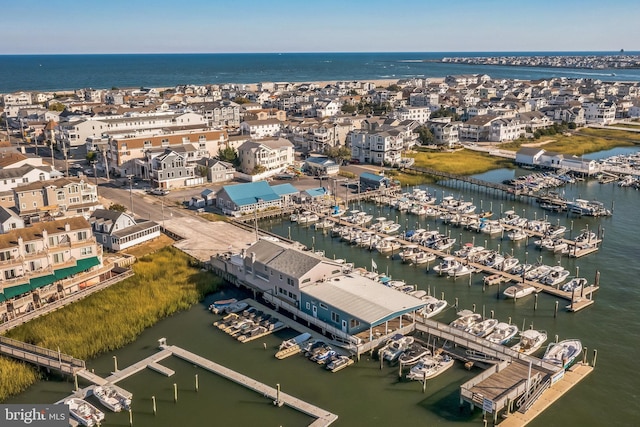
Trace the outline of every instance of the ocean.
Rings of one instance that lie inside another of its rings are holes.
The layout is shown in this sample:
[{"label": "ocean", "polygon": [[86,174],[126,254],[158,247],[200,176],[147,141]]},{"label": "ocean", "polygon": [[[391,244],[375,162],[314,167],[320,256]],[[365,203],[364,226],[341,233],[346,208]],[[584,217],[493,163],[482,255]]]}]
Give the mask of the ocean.
[{"label": "ocean", "polygon": [[581,78],[597,78],[610,81],[640,81],[640,70],[616,70],[614,77],[609,70],[601,70],[470,65],[430,62],[446,57],[483,56],[581,55],[606,54],[612,56],[613,52],[515,52],[397,53],[307,53],[213,54],[106,54],[82,55],[0,55],[0,94],[18,91],[50,91],[89,88],[101,89],[143,87],[169,87],[186,84],[255,83],[265,81],[294,82],[394,79],[402,79],[412,77],[442,77],[454,74],[484,73],[494,78],[510,78],[527,80],[556,77]]}]

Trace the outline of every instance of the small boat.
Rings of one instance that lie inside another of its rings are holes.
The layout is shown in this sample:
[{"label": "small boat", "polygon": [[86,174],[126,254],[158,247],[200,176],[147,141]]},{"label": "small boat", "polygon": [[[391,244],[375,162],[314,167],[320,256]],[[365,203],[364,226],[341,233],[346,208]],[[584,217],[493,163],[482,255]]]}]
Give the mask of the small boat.
[{"label": "small boat", "polygon": [[332,227],[335,223],[335,222],[328,218],[324,218],[314,224],[314,228],[317,230],[318,229],[327,229]]},{"label": "small boat", "polygon": [[421,251],[417,252],[411,262],[416,265],[421,265],[426,263],[430,263],[436,260],[437,256],[433,253]]},{"label": "small boat", "polygon": [[557,343],[552,343],[548,346],[542,359],[543,361],[567,368],[572,364],[582,351],[582,344],[580,340],[576,339],[567,339],[569,340],[564,340]]},{"label": "small boat", "polygon": [[537,351],[547,340],[547,335],[546,331],[540,331],[531,329],[520,332],[520,341],[511,348],[515,351],[530,355]]},{"label": "small boat", "polygon": [[400,334],[397,334],[392,337],[384,347],[380,349],[379,353],[381,358],[390,362],[395,361],[402,353],[408,349],[410,345],[414,343],[414,338],[409,336],[404,336]]},{"label": "small boat", "polygon": [[458,263],[454,268],[447,271],[447,275],[450,277],[455,277],[453,278],[462,277],[471,274],[476,270],[472,267],[470,267],[461,263]]},{"label": "small boat", "polygon": [[269,330],[264,326],[259,325],[254,327],[249,330],[238,336],[237,335],[237,340],[241,342],[244,342],[252,338],[257,337],[267,332]]},{"label": "small boat", "polygon": [[567,292],[579,292],[580,290],[588,285],[588,282],[586,278],[580,278],[576,277],[561,286],[561,290]]},{"label": "small boat", "polygon": [[519,263],[519,261],[516,257],[506,256],[501,266],[502,271],[510,271],[514,269]]},{"label": "small boat", "polygon": [[105,417],[104,413],[89,403],[79,398],[71,398],[64,401],[65,404],[69,406],[69,411],[72,417],[82,425],[90,427],[102,422]]},{"label": "small boat", "polygon": [[435,316],[440,313],[446,308],[448,304],[446,300],[439,300],[436,298],[431,296],[423,297],[423,299],[425,302],[425,306],[419,311],[420,315],[426,318],[430,318]]},{"label": "small boat", "polygon": [[93,388],[93,393],[101,404],[114,412],[120,412],[122,409],[127,410],[131,407],[131,399],[118,391],[115,387],[107,386],[97,386]]},{"label": "small boat", "polygon": [[516,325],[503,322],[501,322],[496,325],[494,329],[490,334],[485,337],[488,341],[499,344],[504,345],[514,337],[518,332],[518,328]]},{"label": "small boat", "polygon": [[423,290],[415,290],[408,293],[416,298],[422,299],[426,297],[427,296],[427,292]]},{"label": "small boat", "polygon": [[550,286],[554,286],[558,285],[566,280],[570,274],[569,271],[560,266],[554,266],[551,270],[547,275],[540,279],[540,283]]},{"label": "small boat", "polygon": [[520,241],[526,239],[528,236],[526,232],[524,230],[520,229],[515,229],[506,234],[508,238],[513,241]]},{"label": "small boat", "polygon": [[298,224],[303,225],[308,225],[316,222],[320,219],[318,215],[314,213],[309,211],[304,212],[298,216],[297,220]]},{"label": "small boat", "polygon": [[465,331],[475,336],[480,337],[484,337],[490,334],[494,330],[498,323],[499,323],[497,319],[486,319],[472,325],[468,327]]},{"label": "small boat", "polygon": [[422,358],[432,353],[425,347],[417,343],[412,343],[398,358],[399,363],[403,365],[412,365],[418,362]]},{"label": "small boat", "polygon": [[306,342],[307,341],[311,338],[311,334],[305,332],[299,335],[288,340],[283,341],[279,346],[279,350],[284,350],[295,347],[300,347],[302,343]]},{"label": "small boat", "polygon": [[445,274],[457,267],[460,263],[456,261],[454,257],[445,257],[441,263],[433,267],[433,269],[436,273],[441,274]]},{"label": "small boat", "polygon": [[332,372],[336,372],[354,363],[353,359],[347,356],[343,355],[339,355],[332,360],[326,364],[326,369]]},{"label": "small boat", "polygon": [[232,299],[228,299],[215,301],[209,306],[209,310],[216,314],[223,312],[224,309],[229,306],[238,302],[238,300],[234,298],[230,298]]},{"label": "small boat", "polygon": [[305,352],[305,356],[311,360],[319,354],[325,353],[327,351],[331,349],[331,347],[323,341],[317,341],[312,343],[308,351]]},{"label": "small boat", "polygon": [[324,350],[319,352],[309,359],[319,364],[323,364],[323,365],[329,362],[332,358],[337,357],[338,353],[329,346],[326,346]]},{"label": "small boat", "polygon": [[414,367],[413,366],[407,375],[407,379],[422,381],[434,378],[453,366],[454,362],[454,359],[447,355],[435,355],[422,358]]},{"label": "small boat", "polygon": [[509,298],[518,299],[529,295],[535,292],[536,288],[532,286],[524,284],[517,284],[508,287],[503,293],[505,297]]},{"label": "small boat", "polygon": [[227,314],[232,313],[238,313],[244,310],[248,307],[248,303],[241,301],[237,302],[229,305],[223,308],[222,312]]},{"label": "small boat", "polygon": [[481,321],[482,321],[482,316],[478,313],[474,313],[467,310],[459,313],[460,317],[452,322],[451,321],[450,326],[456,329],[464,330]]}]

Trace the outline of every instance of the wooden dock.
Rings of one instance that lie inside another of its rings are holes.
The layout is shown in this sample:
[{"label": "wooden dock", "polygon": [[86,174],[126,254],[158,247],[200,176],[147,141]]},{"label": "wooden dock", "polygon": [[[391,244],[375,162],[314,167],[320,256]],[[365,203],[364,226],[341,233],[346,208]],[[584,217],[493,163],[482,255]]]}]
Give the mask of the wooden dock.
[{"label": "wooden dock", "polygon": [[532,421],[546,409],[558,400],[572,388],[592,372],[594,368],[586,364],[576,364],[564,373],[561,379],[554,383],[546,390],[541,395],[531,407],[525,413],[517,412],[510,413],[504,420],[498,424],[502,427],[524,427]]},{"label": "wooden dock", "polygon": [[276,406],[286,405],[317,419],[310,425],[316,427],[327,426],[337,420],[338,416],[323,409],[306,402],[253,379],[216,363],[190,352],[179,347],[166,345],[161,347],[163,351],[167,351],[176,356],[191,363],[225,378],[252,390],[272,400]]},{"label": "wooden dock", "polygon": [[72,374],[85,368],[85,361],[73,357],[67,354],[45,348],[6,337],[0,335],[0,354],[37,365],[45,368],[59,371],[65,374]]},{"label": "wooden dock", "polygon": [[169,377],[173,376],[176,372],[171,369],[166,367],[155,362],[151,362],[146,366],[150,369]]}]

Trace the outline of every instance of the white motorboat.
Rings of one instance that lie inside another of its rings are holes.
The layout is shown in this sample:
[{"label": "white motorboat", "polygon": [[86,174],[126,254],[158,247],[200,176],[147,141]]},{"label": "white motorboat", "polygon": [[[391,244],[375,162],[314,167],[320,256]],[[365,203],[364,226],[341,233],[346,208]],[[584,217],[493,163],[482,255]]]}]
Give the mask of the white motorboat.
[{"label": "white motorboat", "polygon": [[433,267],[433,269],[436,273],[441,274],[445,274],[457,267],[460,263],[453,257],[445,257],[441,263]]},{"label": "white motorboat", "polygon": [[403,352],[407,350],[414,341],[413,337],[396,334],[387,343],[379,352],[380,357],[387,361],[392,362],[396,360]]},{"label": "white motorboat", "polygon": [[582,344],[580,340],[576,339],[567,339],[569,340],[564,340],[557,343],[550,343],[542,359],[543,361],[567,368],[569,367],[582,352]]},{"label": "white motorboat", "polygon": [[561,286],[561,290],[567,292],[579,292],[580,290],[588,285],[588,282],[586,278],[582,278],[576,277]]},{"label": "white motorboat", "polygon": [[101,404],[114,412],[120,412],[122,409],[127,410],[131,407],[131,399],[118,391],[115,387],[109,386],[97,386],[93,388],[93,393],[100,402]]},{"label": "white motorboat", "polygon": [[431,296],[427,296],[422,298],[425,302],[425,306],[419,311],[420,315],[426,318],[430,318],[435,316],[443,311],[448,305],[447,301],[443,299],[441,300]]},{"label": "white motorboat", "polygon": [[509,298],[518,299],[529,295],[535,292],[536,288],[532,286],[524,284],[518,284],[507,287],[503,293],[505,297]]},{"label": "white motorboat", "polygon": [[497,319],[486,319],[472,325],[468,327],[465,331],[475,336],[480,337],[484,337],[490,334],[494,330],[498,323],[499,323]]},{"label": "white motorboat", "polygon": [[423,251],[419,251],[412,260],[413,264],[420,265],[433,262],[437,259],[437,256],[433,253]]},{"label": "white motorboat", "polygon": [[547,340],[547,335],[546,331],[541,331],[531,329],[520,332],[520,341],[511,348],[515,351],[530,355],[537,351]]},{"label": "white motorboat", "polygon": [[540,283],[550,286],[554,286],[558,285],[562,283],[567,279],[570,274],[569,271],[560,266],[554,266],[548,274],[540,279]]},{"label": "white motorboat", "polygon": [[454,362],[454,359],[447,355],[441,355],[427,356],[422,359],[413,367],[411,369],[407,375],[407,379],[422,381],[434,378],[453,366]]},{"label": "white motorboat", "polygon": [[501,267],[502,271],[510,271],[517,267],[520,261],[516,258],[511,256],[507,256],[504,260]]},{"label": "white motorboat", "polygon": [[485,266],[498,270],[502,270],[502,265],[505,259],[505,257],[500,254],[499,253],[494,251],[493,253],[482,262]]},{"label": "white motorboat", "polygon": [[321,229],[330,228],[336,223],[329,218],[325,218],[315,223],[314,226],[315,229]]},{"label": "white motorboat", "polygon": [[298,224],[303,225],[308,225],[316,222],[320,219],[318,215],[312,212],[308,211],[304,211],[303,213],[299,215],[297,220]]},{"label": "white motorboat", "polygon": [[467,310],[462,312],[458,313],[460,317],[452,322],[451,321],[450,326],[456,329],[464,330],[481,321],[482,321],[482,316],[478,313],[474,313]]},{"label": "white motorboat", "polygon": [[506,234],[508,238],[513,241],[520,241],[526,239],[528,236],[526,232],[524,230],[520,229],[515,229]]},{"label": "white motorboat", "polygon": [[403,263],[413,263],[413,261],[418,253],[422,252],[418,247],[418,245],[408,245],[404,247],[402,251],[398,253],[399,258],[401,259]]},{"label": "white motorboat", "polygon": [[102,422],[105,417],[104,413],[89,403],[79,398],[69,398],[63,402],[69,406],[69,411],[72,417],[82,425],[90,427]]},{"label": "white motorboat", "polygon": [[376,250],[382,254],[385,254],[397,251],[401,248],[401,243],[394,238],[396,237],[385,237],[375,245]]},{"label": "white motorboat", "polygon": [[332,372],[336,372],[354,363],[353,359],[347,356],[343,355],[339,355],[334,357],[330,362],[326,364],[326,369]]},{"label": "white motorboat", "polygon": [[476,270],[472,267],[468,266],[461,263],[458,263],[454,268],[447,271],[447,275],[450,277],[454,277],[454,278],[466,276],[473,273]]},{"label": "white motorboat", "polygon": [[455,238],[443,237],[432,244],[431,247],[432,249],[440,251],[444,251],[452,247],[456,243],[456,239]]},{"label": "white motorboat", "polygon": [[414,342],[398,357],[398,361],[403,365],[412,365],[418,362],[422,358],[431,354],[430,350],[423,346]]},{"label": "white motorboat", "polygon": [[501,322],[496,325],[494,329],[490,334],[485,337],[488,341],[495,343],[504,345],[514,337],[518,332],[518,328],[516,325],[503,322]]},{"label": "white motorboat", "polygon": [[411,295],[415,297],[416,298],[422,299],[426,297],[427,296],[427,292],[423,290],[415,290],[411,292],[408,293]]}]

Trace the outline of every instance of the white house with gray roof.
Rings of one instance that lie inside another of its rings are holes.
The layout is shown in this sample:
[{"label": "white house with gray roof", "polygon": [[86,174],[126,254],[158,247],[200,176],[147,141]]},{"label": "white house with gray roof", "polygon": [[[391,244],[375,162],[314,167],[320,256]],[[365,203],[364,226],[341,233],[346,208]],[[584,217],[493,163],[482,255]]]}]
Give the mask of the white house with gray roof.
[{"label": "white house with gray roof", "polygon": [[99,209],[94,211],[89,220],[94,235],[98,243],[106,249],[113,251],[120,251],[156,238],[160,236],[160,227],[156,222],[145,220],[140,220],[136,221],[134,217],[127,213],[104,209]]}]

